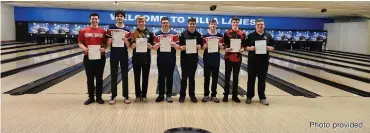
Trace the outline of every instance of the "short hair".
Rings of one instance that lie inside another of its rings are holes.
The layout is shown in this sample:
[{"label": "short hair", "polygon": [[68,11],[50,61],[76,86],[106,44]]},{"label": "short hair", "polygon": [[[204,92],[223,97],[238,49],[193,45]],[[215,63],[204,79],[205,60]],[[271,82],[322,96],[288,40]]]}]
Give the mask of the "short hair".
[{"label": "short hair", "polygon": [[234,20],[239,22],[241,20],[237,17],[232,17],[232,22]]},{"label": "short hair", "polygon": [[136,18],[136,23],[139,19],[140,20],[146,21],[146,18],[143,16],[139,16]]},{"label": "short hair", "polygon": [[92,16],[97,16],[99,19],[99,14],[95,13],[91,13],[93,14],[90,14],[89,18],[91,19]]},{"label": "short hair", "polygon": [[210,21],[209,20],[209,24],[212,23],[216,23],[217,25],[217,21],[213,19]]},{"label": "short hair", "polygon": [[118,10],[115,12],[115,16],[116,18],[119,14],[123,15],[123,16],[125,19],[126,15],[123,10]]},{"label": "short hair", "polygon": [[161,24],[162,22],[162,21],[167,20],[169,21],[169,18],[167,17],[162,17],[161,20]]},{"label": "short hair", "polygon": [[264,20],[263,19],[259,19],[255,21],[257,22],[256,23],[260,22],[264,22]]},{"label": "short hair", "polygon": [[196,19],[192,17],[192,19],[191,17],[188,21],[188,23],[191,22],[196,22]]}]

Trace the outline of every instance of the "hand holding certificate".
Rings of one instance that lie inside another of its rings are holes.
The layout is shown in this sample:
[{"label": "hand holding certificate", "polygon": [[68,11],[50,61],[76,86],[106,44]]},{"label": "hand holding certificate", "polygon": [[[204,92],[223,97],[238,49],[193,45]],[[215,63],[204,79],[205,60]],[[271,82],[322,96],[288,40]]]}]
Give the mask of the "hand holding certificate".
[{"label": "hand holding certificate", "polygon": [[186,53],[188,54],[192,54],[197,53],[196,42],[196,40],[194,39],[189,39],[187,40],[186,41]]},{"label": "hand holding certificate", "polygon": [[161,38],[160,41],[160,52],[171,52],[171,42],[170,38]]},{"label": "hand holding certificate", "polygon": [[266,54],[267,53],[266,46],[266,40],[257,40],[259,41],[255,41],[255,47],[256,49],[255,54]]},{"label": "hand holding certificate", "polygon": [[137,38],[136,41],[136,46],[137,44],[136,48],[136,52],[147,52],[148,44],[147,46],[148,42],[147,44],[147,38]]},{"label": "hand holding certificate", "polygon": [[230,39],[230,48],[232,48],[232,51],[230,52],[239,52],[239,50],[241,47],[241,39]]},{"label": "hand holding certificate", "polygon": [[99,45],[89,45],[88,48],[88,54],[89,60],[96,60],[101,59],[101,52],[100,50],[101,46]]},{"label": "hand holding certificate", "polygon": [[211,53],[218,52],[218,45],[219,39],[210,39],[207,41],[208,49],[208,53]]},{"label": "hand holding certificate", "polygon": [[123,38],[125,37],[125,31],[124,33],[121,29],[120,31],[118,30],[114,31],[112,31],[112,36],[113,40],[112,47],[122,47],[126,46],[124,44]]}]

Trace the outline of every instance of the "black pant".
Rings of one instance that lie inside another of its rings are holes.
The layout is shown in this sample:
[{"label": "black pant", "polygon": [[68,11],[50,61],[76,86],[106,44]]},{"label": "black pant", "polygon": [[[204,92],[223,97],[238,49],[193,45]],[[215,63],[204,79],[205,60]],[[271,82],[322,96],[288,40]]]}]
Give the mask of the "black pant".
[{"label": "black pant", "polygon": [[[158,64],[158,68],[159,78],[158,82],[159,86],[159,96],[164,96],[164,95],[166,92],[166,96],[170,97],[172,95],[173,81],[173,76],[174,72],[175,64]],[[165,93],[165,87],[167,90]],[[165,86],[166,84],[166,87]]]},{"label": "black pant", "polygon": [[124,97],[128,99],[129,98],[128,93],[128,61],[127,59],[115,60],[117,59],[112,59],[110,60],[111,74],[111,83],[112,97],[116,97],[117,95],[117,81],[118,69],[118,65],[120,65],[122,80],[122,85],[123,97]]},{"label": "black pant", "polygon": [[226,96],[230,94],[230,82],[231,72],[233,72],[233,77],[232,92],[232,96],[235,97],[237,96],[238,92],[238,90],[239,74],[240,70],[241,62],[235,62],[225,61],[225,82],[224,95]]},{"label": "black pant", "polygon": [[[184,98],[186,95],[187,81],[189,78],[189,96],[191,97],[195,97],[195,75],[197,67],[197,62],[193,63],[195,62],[190,63],[189,62],[185,63],[181,63],[182,77],[181,82],[180,97]],[[196,59],[195,61],[197,61]]]},{"label": "black pant", "polygon": [[217,84],[218,80],[219,66],[209,66],[205,65],[204,70],[204,96],[209,96],[210,91],[209,90],[210,78],[212,74],[212,81],[211,88],[212,92],[211,97],[216,97],[217,93]]},{"label": "black pant", "polygon": [[[147,93],[148,85],[148,81],[150,69],[150,64],[134,64],[133,67],[134,71],[135,87],[135,91],[136,97],[146,97]],[[140,83],[141,75],[142,77],[142,85],[141,87]],[[142,87],[142,89],[140,88]],[[142,71],[142,74],[141,73]]]},{"label": "black pant", "polygon": [[265,92],[265,87],[266,77],[268,69],[269,61],[267,55],[266,57],[260,58],[248,59],[248,79],[247,98],[253,98],[255,94],[254,92],[255,90],[255,83],[256,75],[258,78],[258,91],[259,99],[266,99]]},{"label": "black pant", "polygon": [[[96,98],[101,98],[102,94],[103,80],[103,75],[106,59],[105,60],[105,55],[101,56],[101,59],[97,60],[89,60],[87,54],[86,56],[85,54],[83,63],[84,63],[85,70],[87,77],[87,81],[89,98],[94,98],[94,91],[96,91]],[[94,82],[94,78],[96,81],[96,86],[95,88]]]}]

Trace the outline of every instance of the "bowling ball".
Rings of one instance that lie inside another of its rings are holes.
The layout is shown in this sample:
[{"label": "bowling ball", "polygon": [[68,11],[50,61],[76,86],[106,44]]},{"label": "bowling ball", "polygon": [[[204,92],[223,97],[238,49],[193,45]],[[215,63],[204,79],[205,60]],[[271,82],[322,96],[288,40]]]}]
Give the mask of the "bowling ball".
[{"label": "bowling ball", "polygon": [[212,132],[203,129],[188,127],[181,127],[177,128],[174,128],[166,130],[164,133],[210,133]]}]

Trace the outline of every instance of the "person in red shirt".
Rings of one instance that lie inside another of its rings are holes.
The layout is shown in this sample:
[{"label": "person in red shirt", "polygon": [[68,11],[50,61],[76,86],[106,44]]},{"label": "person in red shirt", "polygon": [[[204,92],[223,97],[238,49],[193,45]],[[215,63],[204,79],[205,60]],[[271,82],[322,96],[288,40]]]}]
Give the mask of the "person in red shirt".
[{"label": "person in red shirt", "polygon": [[[104,104],[104,100],[101,98],[102,94],[103,75],[105,64],[106,59],[105,58],[105,49],[107,45],[105,45],[105,39],[106,31],[98,26],[99,20],[99,15],[93,12],[90,16],[90,26],[85,28],[80,31],[78,38],[79,46],[83,51],[85,55],[83,61],[87,77],[88,91],[89,99],[83,103],[86,105],[88,105],[94,102],[95,102],[94,95],[94,90],[96,93],[96,101],[100,104]],[[100,55],[101,53],[100,59],[98,58],[93,58],[92,53],[95,51],[93,51],[96,47],[100,47]],[[94,85],[94,78],[96,81],[96,88]]]},{"label": "person in red shirt", "polygon": [[[223,102],[228,102],[228,98],[230,87],[230,82],[231,72],[233,72],[232,97],[232,100],[235,102],[240,103],[240,99],[237,96],[238,92],[237,88],[238,90],[239,75],[242,58],[241,52],[243,52],[246,42],[245,44],[245,39],[246,35],[243,31],[239,30],[239,18],[235,17],[233,17],[231,22],[233,28],[224,33],[224,40],[225,50],[226,52],[224,57],[225,59],[225,82],[224,95]],[[230,48],[231,44],[231,40],[241,42],[240,47],[238,50],[234,50]],[[239,51],[237,52],[232,52],[234,51]]]}]

